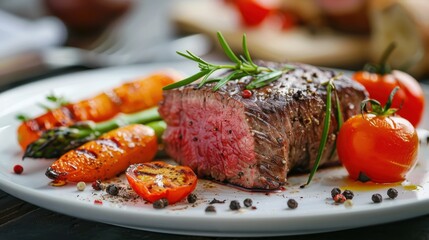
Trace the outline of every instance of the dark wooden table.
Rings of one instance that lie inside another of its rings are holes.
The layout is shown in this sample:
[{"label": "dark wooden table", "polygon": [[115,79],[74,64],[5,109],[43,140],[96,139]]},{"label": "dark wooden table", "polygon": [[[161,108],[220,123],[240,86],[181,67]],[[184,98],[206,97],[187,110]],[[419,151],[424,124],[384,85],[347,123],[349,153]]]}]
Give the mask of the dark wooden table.
[{"label": "dark wooden table", "polygon": [[[53,212],[28,203],[12,196],[0,190],[0,240],[41,239],[98,239],[102,240],[115,239],[172,239],[179,240],[183,239],[206,240],[220,238],[192,236],[174,235],[129,229],[91,221],[76,218]],[[349,240],[354,239],[405,239],[409,240],[418,239],[429,239],[429,214],[419,217],[402,221],[367,227],[335,232],[307,235],[264,238],[265,239],[345,239]],[[35,81],[49,77],[79,71],[85,70],[85,68],[72,68],[32,78],[19,82],[0,87],[0,93],[6,90],[26,83]],[[225,238],[228,239],[239,239],[237,238]]]}]

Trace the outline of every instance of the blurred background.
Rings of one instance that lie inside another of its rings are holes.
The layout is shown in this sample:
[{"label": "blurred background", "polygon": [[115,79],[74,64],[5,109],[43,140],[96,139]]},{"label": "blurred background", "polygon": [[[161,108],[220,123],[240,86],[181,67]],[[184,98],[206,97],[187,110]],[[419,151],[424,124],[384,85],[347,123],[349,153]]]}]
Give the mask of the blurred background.
[{"label": "blurred background", "polygon": [[419,79],[425,79],[429,72],[429,0],[299,0],[198,0],[178,1],[166,0],[160,1],[138,0],[1,0],[0,5],[0,86],[12,86],[58,74],[96,68],[163,61],[176,61],[180,58],[175,54],[175,50],[190,50],[205,58],[219,61],[226,60],[219,50],[215,37],[216,31],[221,31],[234,50],[241,52],[241,34],[247,33],[249,47],[253,58],[280,61],[298,61],[323,66],[355,70],[361,69],[366,62],[377,62],[386,48],[393,40],[398,44],[389,61],[395,68],[407,71]]}]

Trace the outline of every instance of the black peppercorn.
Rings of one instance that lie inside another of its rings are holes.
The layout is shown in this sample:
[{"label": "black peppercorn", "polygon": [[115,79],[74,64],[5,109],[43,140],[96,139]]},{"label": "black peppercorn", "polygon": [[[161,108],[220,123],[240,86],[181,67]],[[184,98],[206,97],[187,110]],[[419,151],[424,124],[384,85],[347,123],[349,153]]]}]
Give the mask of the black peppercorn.
[{"label": "black peppercorn", "polygon": [[372,197],[372,201],[375,203],[381,203],[382,201],[382,197],[381,195],[377,193],[378,194],[373,194]]},{"label": "black peppercorn", "polygon": [[241,207],[239,202],[235,200],[231,201],[229,206],[231,210],[239,210]]},{"label": "black peppercorn", "polygon": [[107,186],[106,191],[108,193],[111,195],[115,196],[118,195],[119,191],[118,187],[116,185],[112,184],[111,184]]},{"label": "black peppercorn", "polygon": [[211,205],[210,205],[206,207],[205,212],[216,212],[215,206]]},{"label": "black peppercorn", "polygon": [[244,206],[249,207],[251,207],[253,203],[252,199],[248,198],[246,198],[243,202]]},{"label": "black peppercorn", "polygon": [[331,195],[333,199],[336,195],[337,195],[341,193],[341,190],[338,188],[333,188],[331,191]]},{"label": "black peppercorn", "polygon": [[353,199],[354,195],[354,193],[350,190],[346,190],[341,194],[347,199]]},{"label": "black peppercorn", "polygon": [[167,207],[169,204],[168,200],[165,198],[161,198],[163,199],[159,199],[164,202],[164,206]]},{"label": "black peppercorn", "polygon": [[298,203],[297,201],[293,199],[289,199],[287,202],[288,207],[291,209],[296,209],[298,207]]},{"label": "black peppercorn", "polygon": [[154,202],[153,203],[153,208],[158,209],[162,209],[166,207],[167,205],[168,207],[168,202],[167,200],[163,198],[164,199],[160,199]]},{"label": "black peppercorn", "polygon": [[197,196],[194,194],[192,193],[188,195],[187,198],[188,203],[195,203],[197,200]]},{"label": "black peppercorn", "polygon": [[388,194],[389,198],[394,199],[398,196],[398,192],[397,190],[393,188],[389,188],[387,192],[387,196]]}]

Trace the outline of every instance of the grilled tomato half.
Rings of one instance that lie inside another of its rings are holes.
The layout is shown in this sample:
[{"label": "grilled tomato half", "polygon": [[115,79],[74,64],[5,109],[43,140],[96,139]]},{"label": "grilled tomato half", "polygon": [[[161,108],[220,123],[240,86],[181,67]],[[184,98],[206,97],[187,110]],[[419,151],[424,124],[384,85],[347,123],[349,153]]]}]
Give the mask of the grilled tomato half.
[{"label": "grilled tomato half", "polygon": [[175,166],[159,161],[130,165],[126,172],[127,179],[130,185],[137,194],[147,201],[152,203],[160,199],[167,199],[169,204],[173,204],[181,200],[187,196],[196,188],[197,182],[197,176],[189,167],[183,166]]}]

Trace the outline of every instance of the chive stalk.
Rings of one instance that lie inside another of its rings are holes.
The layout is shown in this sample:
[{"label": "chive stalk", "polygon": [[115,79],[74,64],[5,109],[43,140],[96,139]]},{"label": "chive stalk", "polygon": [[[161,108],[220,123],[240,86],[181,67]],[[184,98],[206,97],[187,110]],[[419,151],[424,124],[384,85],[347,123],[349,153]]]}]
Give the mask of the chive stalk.
[{"label": "chive stalk", "polygon": [[[343,122],[343,118],[339,98],[334,84],[334,80],[338,79],[343,74],[339,74],[330,79],[326,84],[326,89],[327,93],[326,100],[326,107],[322,135],[319,146],[315,162],[311,171],[308,178],[307,183],[301,186],[301,189],[310,184],[318,168],[325,149],[329,133],[331,121],[332,105],[332,94],[335,99],[335,115],[338,126],[338,132],[341,127]],[[335,146],[333,150],[330,154],[331,158],[335,152]]]}]

